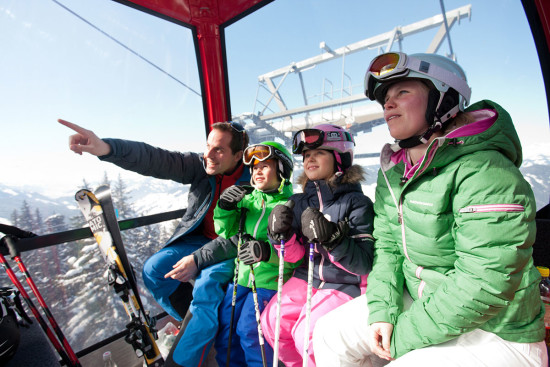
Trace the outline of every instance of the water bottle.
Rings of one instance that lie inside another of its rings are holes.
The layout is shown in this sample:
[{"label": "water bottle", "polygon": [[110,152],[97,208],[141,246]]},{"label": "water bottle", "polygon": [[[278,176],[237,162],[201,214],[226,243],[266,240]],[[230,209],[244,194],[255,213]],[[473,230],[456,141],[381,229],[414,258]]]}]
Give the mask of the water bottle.
[{"label": "water bottle", "polygon": [[113,361],[112,356],[110,351],[107,351],[103,353],[103,355],[104,367],[117,367],[117,364]]},{"label": "water bottle", "polygon": [[547,267],[542,267],[537,267],[540,273],[542,278],[539,284],[539,287],[541,298],[544,304],[545,309],[544,324],[545,322],[546,335],[545,339],[547,346],[550,346],[550,278],[549,280],[550,273],[550,269]]},{"label": "water bottle", "polygon": [[168,322],[158,333],[158,340],[157,345],[162,356],[166,359],[173,345],[178,334],[179,330],[172,322]]}]

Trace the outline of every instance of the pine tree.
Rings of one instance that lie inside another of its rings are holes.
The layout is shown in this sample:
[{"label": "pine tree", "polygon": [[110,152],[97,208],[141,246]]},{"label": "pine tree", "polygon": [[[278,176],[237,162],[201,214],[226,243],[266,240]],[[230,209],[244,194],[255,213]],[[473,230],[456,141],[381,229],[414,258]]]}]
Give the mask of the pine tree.
[{"label": "pine tree", "polygon": [[27,231],[32,231],[34,221],[30,206],[28,204],[26,200],[23,200],[22,205],[20,209],[20,212],[19,219],[17,227]]},{"label": "pine tree", "polygon": [[63,215],[54,213],[50,216],[46,218],[44,222],[48,232],[51,233],[65,231],[68,229],[66,224],[65,221],[65,216]]},{"label": "pine tree", "polygon": [[37,208],[36,207],[35,211],[33,227],[32,232],[38,235],[43,234],[44,230],[44,225],[43,221],[42,216],[39,209]]},{"label": "pine tree", "polygon": [[[141,227],[121,232],[128,258],[134,269],[140,291],[144,299],[147,304],[146,308],[154,315],[162,312],[162,309],[153,301],[145,287],[142,280],[141,274],[145,260],[162,248],[160,226],[156,224],[145,227]],[[139,217],[143,213],[137,213],[131,201],[131,198],[128,192],[127,186],[120,174],[112,189],[112,194],[113,204],[119,215],[119,220]]]},{"label": "pine tree", "polygon": [[131,197],[128,192],[127,186],[125,182],[119,173],[118,178],[113,187],[111,191],[113,200],[113,205],[117,210],[119,219],[126,219],[133,218],[137,215],[130,202],[131,201]]},{"label": "pine tree", "polygon": [[[90,186],[84,177],[82,180],[82,189],[86,189],[91,190]],[[105,174],[106,176],[106,173]]]},{"label": "pine tree", "polygon": [[19,214],[17,210],[15,209],[14,209],[10,217],[11,223],[14,226],[18,227],[19,225]]},{"label": "pine tree", "polygon": [[110,185],[110,181],[108,176],[107,171],[104,171],[104,174],[103,179],[101,183],[103,186],[103,184]]}]

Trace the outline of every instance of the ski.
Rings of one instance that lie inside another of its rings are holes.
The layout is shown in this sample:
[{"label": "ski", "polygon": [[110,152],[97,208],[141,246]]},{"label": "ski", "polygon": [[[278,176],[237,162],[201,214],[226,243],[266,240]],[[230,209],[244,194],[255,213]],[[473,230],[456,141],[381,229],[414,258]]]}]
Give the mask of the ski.
[{"label": "ski", "polygon": [[75,198],[98,244],[101,253],[108,266],[108,281],[122,301],[125,309],[131,321],[126,326],[128,333],[125,338],[126,342],[132,345],[138,357],[144,356],[147,366],[159,367],[164,365],[164,361],[156,344],[156,332],[153,321],[145,311],[140,297],[135,276],[132,268],[127,257],[111,197],[109,185],[102,185],[96,190],[95,194],[89,190],[85,189],[80,190],[75,194]]}]

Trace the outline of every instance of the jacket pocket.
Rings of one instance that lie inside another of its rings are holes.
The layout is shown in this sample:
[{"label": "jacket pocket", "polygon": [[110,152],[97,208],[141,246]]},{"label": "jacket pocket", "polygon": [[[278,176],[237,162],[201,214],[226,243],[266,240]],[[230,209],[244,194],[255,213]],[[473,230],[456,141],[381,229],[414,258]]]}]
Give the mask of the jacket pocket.
[{"label": "jacket pocket", "polygon": [[459,210],[460,213],[473,213],[494,212],[521,212],[525,211],[525,206],[518,204],[485,204],[481,205],[470,205]]}]

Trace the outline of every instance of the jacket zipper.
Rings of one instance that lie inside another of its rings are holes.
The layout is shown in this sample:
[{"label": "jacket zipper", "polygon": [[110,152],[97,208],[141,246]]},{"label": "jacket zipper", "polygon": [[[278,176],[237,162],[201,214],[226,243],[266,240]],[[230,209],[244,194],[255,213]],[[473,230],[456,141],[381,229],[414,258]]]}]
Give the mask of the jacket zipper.
[{"label": "jacket zipper", "polygon": [[[218,184],[218,181],[216,177],[214,177],[215,183],[214,189],[211,191],[213,196],[215,193],[216,187],[218,187],[219,193],[218,197],[219,197],[221,189],[221,182],[223,179],[223,177],[220,178],[220,182]],[[193,218],[196,218],[199,214],[204,206],[209,203],[208,197],[200,206],[193,215]]]},{"label": "jacket zipper", "polygon": [[204,201],[201,205],[196,211],[193,216],[193,218],[196,218],[200,213],[204,206],[209,202],[208,198],[204,200]]},{"label": "jacket zipper", "polygon": [[256,238],[257,233],[259,225],[262,219],[265,214],[266,210],[266,206],[264,198],[262,198],[261,205],[262,211],[258,221],[257,222],[254,228],[253,237]]},{"label": "jacket zipper", "polygon": [[525,211],[524,206],[519,204],[485,204],[483,205],[471,205],[463,208],[458,211],[461,213],[466,213],[487,212],[521,212]]},{"label": "jacket zipper", "polygon": [[[410,258],[408,254],[407,248],[407,244],[405,234],[406,234],[405,229],[403,207],[403,196],[404,188],[401,192],[398,203],[393,191],[393,190],[385,173],[385,171],[382,171],[384,177],[388,188],[392,197],[397,209],[398,218],[398,222],[401,228],[402,240],[403,251],[407,259],[414,265],[416,265]],[[407,180],[406,185],[413,179],[419,176],[424,172],[431,162],[437,150],[437,147],[432,150],[428,149],[427,153],[428,157],[424,156],[422,160],[419,164],[419,168],[423,166],[424,168],[420,168],[415,172],[411,178],[411,180]],[[421,281],[417,290],[418,297],[421,297],[426,283],[419,277],[421,272],[423,268],[418,266],[417,267],[416,275]],[[425,165],[422,164],[424,160],[428,160]]]},{"label": "jacket zipper", "polygon": [[[256,238],[257,233],[259,225],[266,211],[266,206],[264,198],[263,197],[261,202],[262,212],[254,228],[253,235],[254,238]],[[249,288],[252,287],[252,274],[251,272],[249,273],[248,286]],[[261,264],[260,262],[252,265],[255,269],[256,268]]]}]

